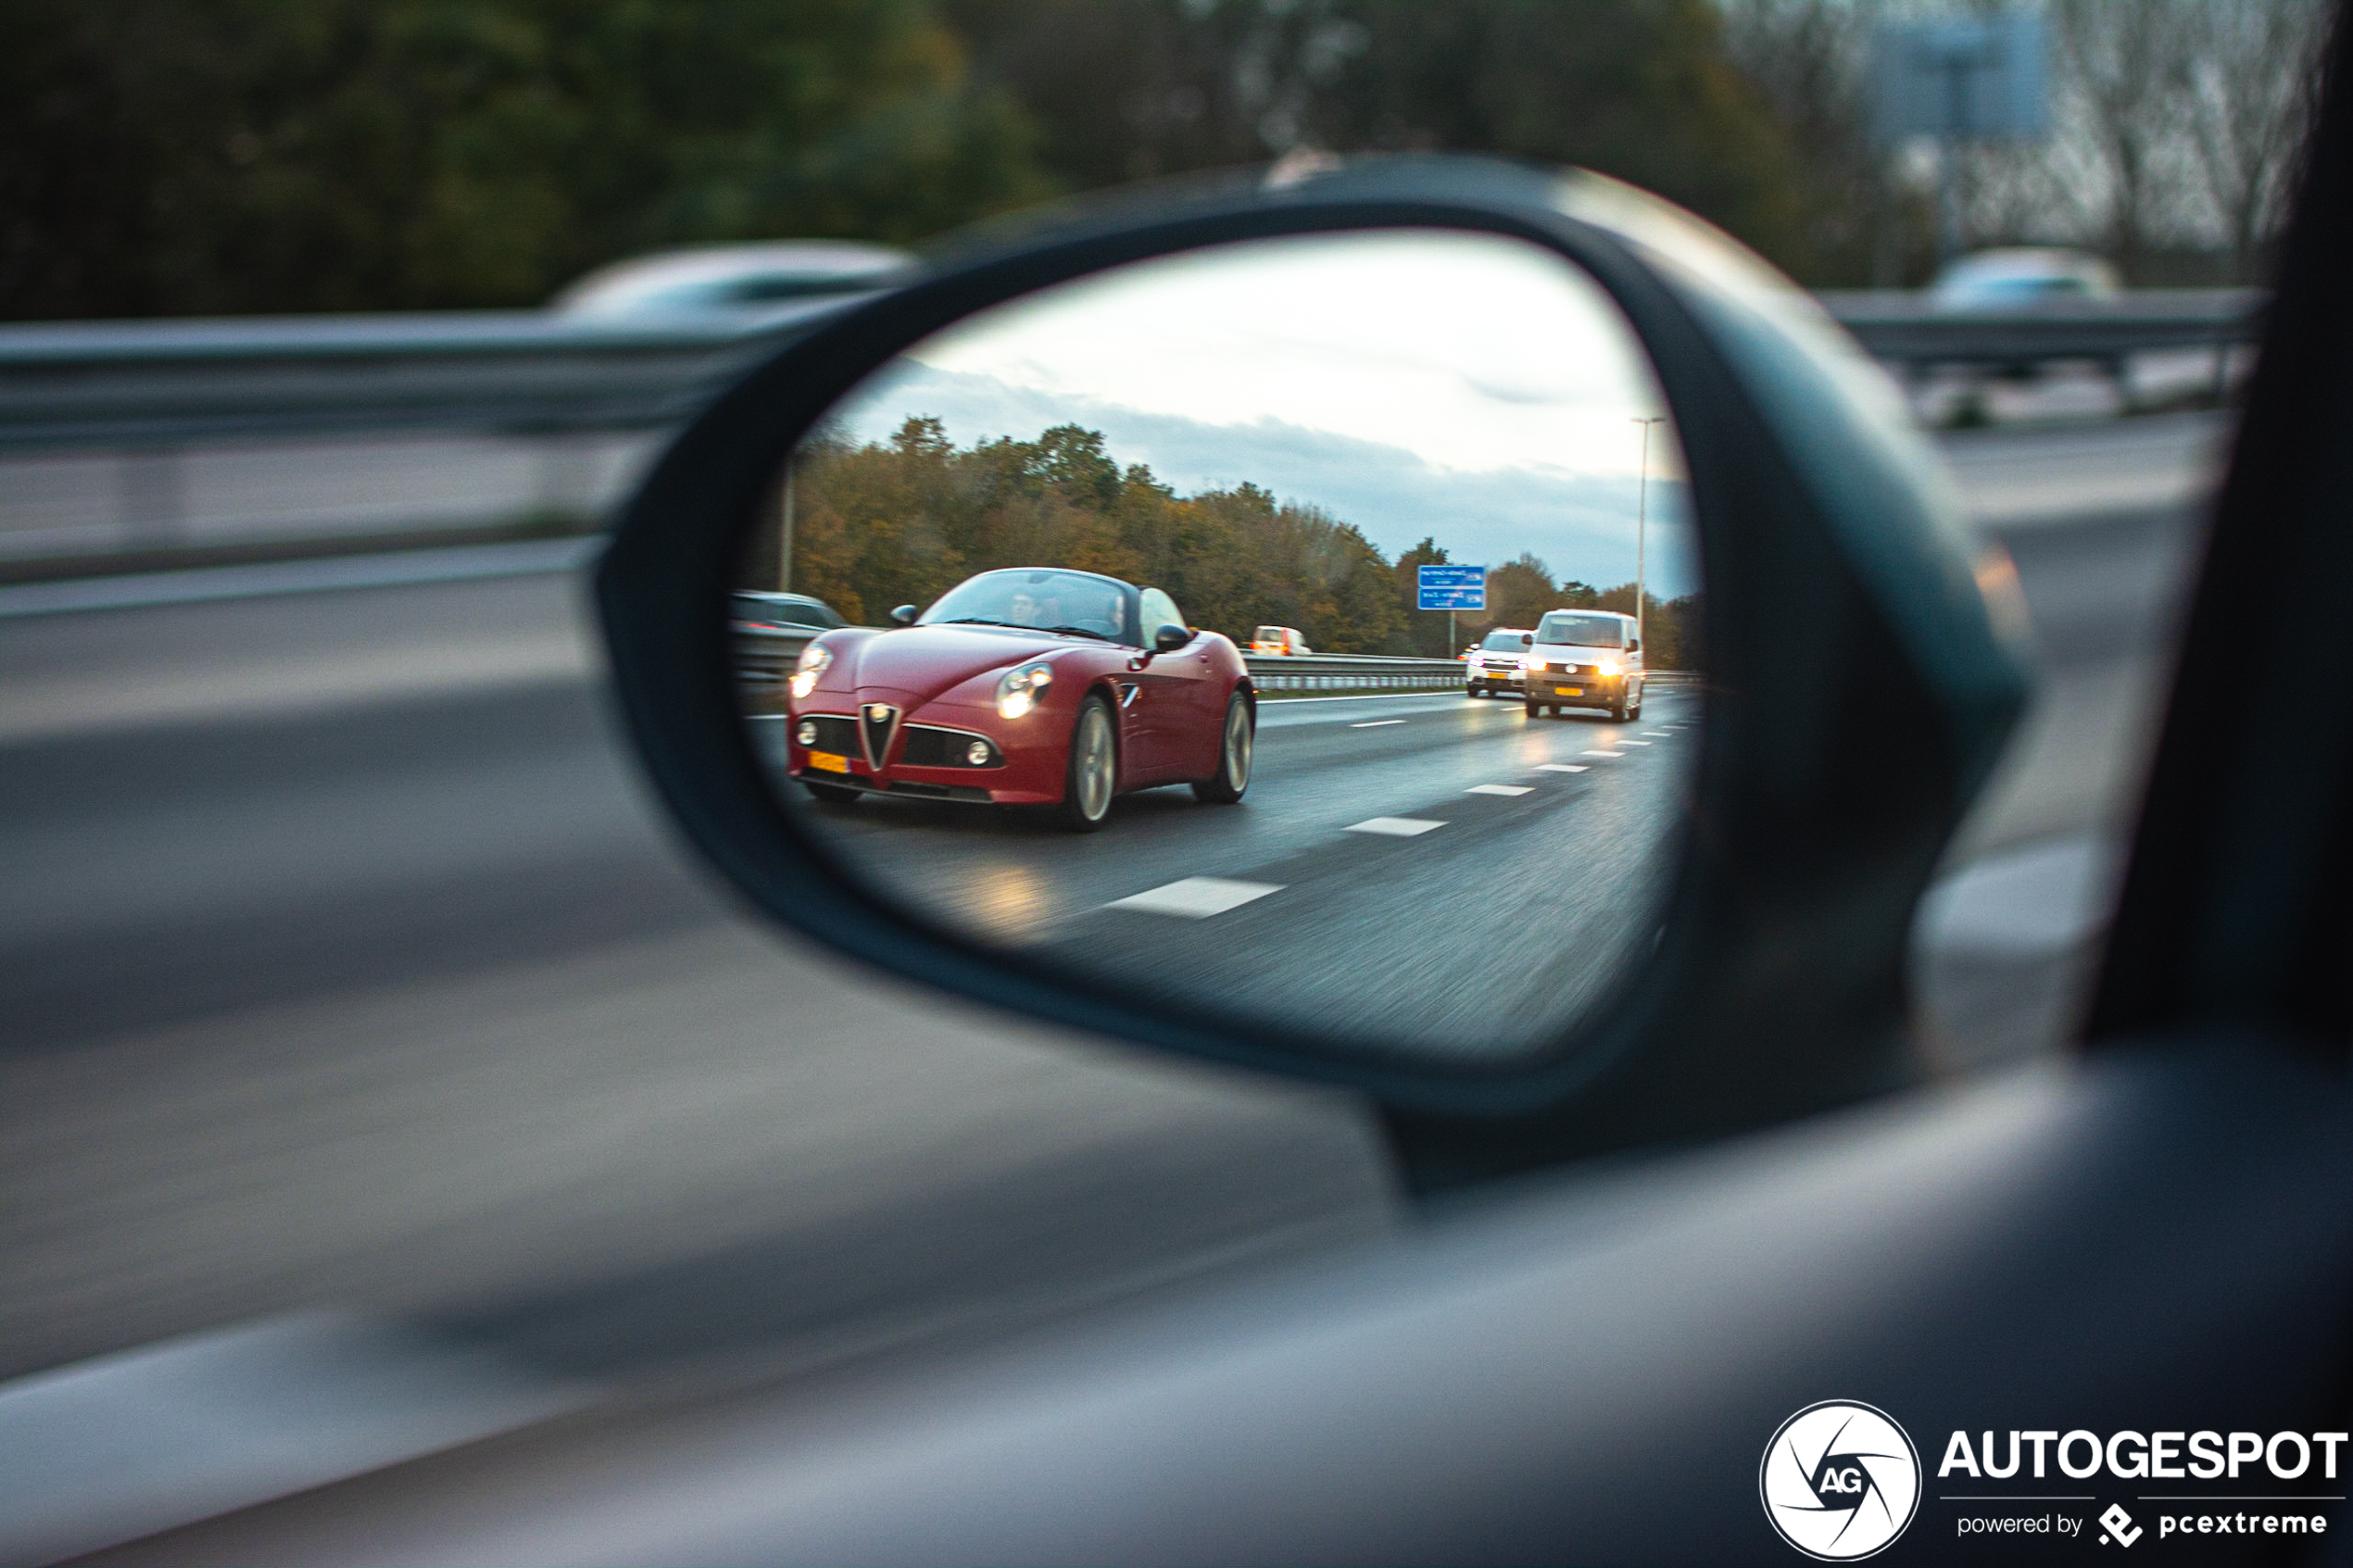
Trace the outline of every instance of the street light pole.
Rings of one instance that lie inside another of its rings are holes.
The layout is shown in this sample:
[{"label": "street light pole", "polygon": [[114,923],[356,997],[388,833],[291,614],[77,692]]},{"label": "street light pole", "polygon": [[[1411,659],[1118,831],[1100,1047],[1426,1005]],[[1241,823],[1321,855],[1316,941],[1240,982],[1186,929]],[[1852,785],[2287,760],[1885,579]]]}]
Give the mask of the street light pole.
[{"label": "street light pole", "polygon": [[1642,426],[1642,462],[1638,483],[1638,530],[1636,596],[1637,642],[1642,641],[1644,632],[1646,585],[1646,501],[1648,454],[1652,426],[1664,421],[1666,416],[1637,417],[1630,420]]}]

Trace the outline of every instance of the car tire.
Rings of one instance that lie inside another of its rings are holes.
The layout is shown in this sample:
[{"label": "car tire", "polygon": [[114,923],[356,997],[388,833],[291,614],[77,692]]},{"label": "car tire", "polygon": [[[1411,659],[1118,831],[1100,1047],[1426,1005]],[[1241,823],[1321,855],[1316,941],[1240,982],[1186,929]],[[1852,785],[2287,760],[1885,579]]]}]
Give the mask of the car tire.
[{"label": "car tire", "polygon": [[863,792],[853,788],[802,780],[803,786],[813,799],[822,805],[837,808],[855,804]]},{"label": "car tire", "polygon": [[1230,696],[1220,732],[1217,771],[1209,779],[1194,782],[1190,787],[1197,799],[1209,804],[1232,804],[1240,801],[1248,786],[1254,755],[1254,708],[1244,693],[1237,691]]},{"label": "car tire", "polygon": [[1625,692],[1622,687],[1619,697],[1610,705],[1607,710],[1611,720],[1616,722],[1626,722],[1629,718],[1629,709],[1625,697]]},{"label": "car tire", "polygon": [[1530,720],[1538,718],[1541,711],[1541,706],[1532,700],[1524,700],[1524,712],[1526,717]]},{"label": "car tire", "polygon": [[1073,833],[1094,833],[1105,823],[1116,788],[1117,771],[1116,727],[1110,703],[1100,694],[1090,694],[1080,705],[1067,748],[1064,797],[1054,811],[1060,826]]},{"label": "car tire", "polygon": [[1644,693],[1642,686],[1637,684],[1634,699],[1628,710],[1629,719],[1639,721],[1642,711],[1642,699]]}]

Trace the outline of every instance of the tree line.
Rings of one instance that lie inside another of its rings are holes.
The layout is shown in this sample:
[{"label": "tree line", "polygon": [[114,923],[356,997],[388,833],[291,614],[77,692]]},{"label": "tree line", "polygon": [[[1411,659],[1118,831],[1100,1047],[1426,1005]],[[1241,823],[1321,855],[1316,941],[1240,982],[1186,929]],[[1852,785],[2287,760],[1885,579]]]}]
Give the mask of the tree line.
[{"label": "tree line", "polygon": [[[853,622],[878,623],[899,604],[925,605],[975,572],[1009,566],[1052,565],[1096,571],[1169,592],[1193,623],[1246,643],[1259,624],[1295,627],[1318,652],[1449,657],[1447,616],[1416,608],[1418,566],[1447,562],[1447,552],[1428,537],[1392,561],[1356,528],[1313,505],[1283,499],[1251,483],[1181,495],[1142,464],[1121,465],[1107,452],[1101,433],[1063,424],[1026,441],[1005,437],[956,446],[935,418],[911,417],[885,442],[856,442],[834,432],[805,440],[795,461],[791,490],[791,571],[780,572],[781,526],[757,533],[741,574],[746,586],[788,585],[824,600]],[[1495,626],[1531,627],[1548,608],[1582,606],[1633,612],[1633,584],[1600,590],[1578,580],[1556,582],[1542,560],[1525,555],[1489,572],[1490,613],[1457,617],[1456,629],[1466,641]],[[1646,604],[1649,664],[1678,669],[1695,655],[1699,596]]]},{"label": "tree line", "polygon": [[[655,247],[749,239],[839,237],[909,243],[1054,195],[1303,151],[1478,151],[1599,169],[1689,206],[1812,286],[1918,282],[1933,264],[1931,200],[1918,169],[1870,140],[1865,64],[1876,23],[1967,9],[1953,0],[7,0],[0,24],[0,320],[535,305],[591,268]],[[2329,11],[2323,0],[2050,0],[2057,133],[2046,144],[1974,149],[1965,158],[1971,243],[2054,239],[2104,249],[2138,282],[2257,278],[2284,206]]]},{"label": "tree line", "polygon": [[1441,6],[1397,0],[7,0],[0,23],[0,319],[32,319],[536,305],[590,268],[657,246],[733,240],[832,236],[907,243],[1045,198],[1154,175],[1261,161],[1295,148],[1486,150],[1596,167],[1668,194],[1793,265],[1795,152],[1768,99],[1735,68],[1711,0],[1454,0]]}]

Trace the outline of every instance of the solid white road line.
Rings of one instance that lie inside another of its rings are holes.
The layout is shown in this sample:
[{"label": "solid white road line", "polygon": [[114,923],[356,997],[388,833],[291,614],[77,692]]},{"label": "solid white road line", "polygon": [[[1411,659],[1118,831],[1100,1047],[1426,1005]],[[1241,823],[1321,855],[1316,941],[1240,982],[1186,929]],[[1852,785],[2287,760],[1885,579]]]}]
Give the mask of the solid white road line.
[{"label": "solid white road line", "polygon": [[1103,907],[1185,918],[1199,919],[1214,916],[1282,889],[1280,884],[1265,884],[1207,877],[1191,877],[1112,902]]},{"label": "solid white road line", "polygon": [[1530,786],[1516,786],[1489,784],[1470,787],[1466,793],[1507,797],[1516,797],[1532,792]]},{"label": "solid white road line", "polygon": [[1537,765],[1537,771],[1579,773],[1591,770],[1587,765],[1548,763]]},{"label": "solid white road line", "polygon": [[1392,719],[1381,721],[1363,721],[1352,723],[1350,727],[1365,728],[1369,727],[1381,727],[1389,725],[1401,724],[1406,721],[1401,719]]},{"label": "solid white road line", "polygon": [[242,1324],[97,1358],[0,1384],[0,1561],[49,1562],[507,1431],[583,1406],[597,1397],[593,1388],[536,1376],[491,1356],[390,1323],[320,1311]]},{"label": "solid white road line", "polygon": [[1389,817],[1377,817],[1349,826],[1345,831],[1365,833],[1391,836],[1415,836],[1446,825],[1444,822]]},{"label": "solid white road line", "polygon": [[1591,757],[1616,758],[1620,758],[1625,755],[1622,751],[1608,749],[1586,749],[1579,754]]}]

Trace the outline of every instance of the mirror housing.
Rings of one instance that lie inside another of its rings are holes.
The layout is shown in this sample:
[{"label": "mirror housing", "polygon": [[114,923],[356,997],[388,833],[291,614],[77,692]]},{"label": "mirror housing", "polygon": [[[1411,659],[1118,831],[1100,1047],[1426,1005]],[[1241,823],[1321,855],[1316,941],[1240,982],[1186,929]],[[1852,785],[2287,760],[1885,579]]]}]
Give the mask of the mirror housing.
[{"label": "mirror housing", "polygon": [[1173,624],[1162,624],[1156,631],[1153,639],[1153,651],[1157,653],[1168,653],[1183,648],[1192,640],[1193,633],[1184,626]]},{"label": "mirror housing", "polygon": [[1532,633],[1522,633],[1519,640],[1523,646],[1533,646]]},{"label": "mirror housing", "polygon": [[[619,703],[653,781],[688,835],[753,902],[812,937],[895,973],[1082,1030],[1365,1091],[1380,1103],[1413,1184],[1429,1189],[1643,1143],[1718,1135],[1889,1090],[1922,1074],[1906,1026],[1905,964],[1911,916],[1950,834],[1994,764],[2027,695],[2014,579],[1978,540],[1891,384],[1805,295],[1689,214],[1609,179],[1474,158],[1416,157],[1365,161],[1273,188],[1226,183],[1111,199],[944,254],[924,280],[836,316],[757,367],[674,440],[627,509],[596,577]],[[1652,950],[1595,1012],[1541,1054],[1503,1064],[1382,1059],[1347,1039],[1127,995],[918,921],[865,884],[777,805],[737,714],[724,607],[741,537],[767,496],[778,458],[843,395],[902,349],[980,310],[1110,267],[1242,239],[1433,226],[1506,235],[1555,250],[1607,291],[1646,349],[1683,443],[1705,581],[1705,722],[1683,852]],[[1744,675],[1794,659],[1813,674],[1799,688],[1765,690]]]},{"label": "mirror housing", "polygon": [[897,606],[888,613],[888,620],[893,625],[904,627],[913,624],[920,612],[918,607],[911,604]]}]

